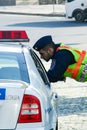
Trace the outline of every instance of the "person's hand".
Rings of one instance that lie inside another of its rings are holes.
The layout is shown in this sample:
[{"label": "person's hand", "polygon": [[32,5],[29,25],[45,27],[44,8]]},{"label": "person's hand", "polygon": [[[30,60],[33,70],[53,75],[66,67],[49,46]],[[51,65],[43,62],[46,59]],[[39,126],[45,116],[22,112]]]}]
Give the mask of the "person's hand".
[{"label": "person's hand", "polygon": [[63,81],[66,82],[66,77],[64,77]]},{"label": "person's hand", "polygon": [[66,82],[66,77],[62,77],[60,81],[62,81]]}]

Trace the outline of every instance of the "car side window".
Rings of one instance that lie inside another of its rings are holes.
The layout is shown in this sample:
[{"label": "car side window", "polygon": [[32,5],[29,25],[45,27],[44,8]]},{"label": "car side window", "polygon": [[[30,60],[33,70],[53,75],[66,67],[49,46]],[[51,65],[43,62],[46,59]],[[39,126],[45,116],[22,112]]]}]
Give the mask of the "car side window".
[{"label": "car side window", "polygon": [[45,84],[49,84],[49,81],[47,76],[46,71],[41,61],[34,51],[32,50],[30,50],[31,55],[33,59],[37,69]]}]

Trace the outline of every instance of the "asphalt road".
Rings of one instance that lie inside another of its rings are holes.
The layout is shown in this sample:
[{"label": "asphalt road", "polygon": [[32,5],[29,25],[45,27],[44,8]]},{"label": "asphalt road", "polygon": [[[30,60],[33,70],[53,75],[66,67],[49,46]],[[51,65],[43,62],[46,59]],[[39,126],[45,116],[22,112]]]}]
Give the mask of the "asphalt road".
[{"label": "asphalt road", "polygon": [[[87,22],[81,23],[76,23],[75,21],[71,20],[66,20],[65,18],[61,17],[54,17],[36,16],[32,16],[16,15],[0,14],[0,29],[3,30],[26,30],[30,39],[30,41],[29,45],[32,47],[36,40],[42,36],[44,35],[48,35],[48,34],[52,35],[53,39],[55,43],[63,42],[73,47],[79,48],[79,47],[83,49],[87,49]],[[87,87],[86,89],[87,83],[78,83],[73,80],[69,79],[67,79],[66,82],[58,82],[52,85],[53,90],[57,92],[59,97],[58,100],[58,118],[59,130],[87,130]],[[46,68],[47,70],[49,67],[50,63],[45,63],[42,59],[42,61]]]},{"label": "asphalt road", "polygon": [[86,130],[87,128],[87,83],[77,83],[76,81],[69,79],[67,79],[66,82],[62,83],[64,82],[57,83],[52,85],[54,86],[53,87],[54,91],[58,93],[58,118],[59,130]]}]

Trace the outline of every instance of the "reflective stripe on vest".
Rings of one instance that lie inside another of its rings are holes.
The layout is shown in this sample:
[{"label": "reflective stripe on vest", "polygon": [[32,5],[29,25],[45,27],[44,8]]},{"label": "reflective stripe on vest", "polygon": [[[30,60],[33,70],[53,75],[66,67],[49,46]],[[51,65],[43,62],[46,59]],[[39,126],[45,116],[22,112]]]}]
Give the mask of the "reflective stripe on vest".
[{"label": "reflective stripe on vest", "polygon": [[[74,69],[68,68],[67,68],[66,72],[68,72],[72,73],[72,78],[76,79],[77,76],[81,65],[83,60],[84,60],[85,54],[86,56],[86,51],[82,50],[82,52],[79,51],[79,50],[72,50],[76,52],[79,54],[79,57],[77,61],[76,65]],[[58,50],[63,49],[71,50],[72,49],[66,46],[61,46],[57,48],[56,51],[60,51]]]}]

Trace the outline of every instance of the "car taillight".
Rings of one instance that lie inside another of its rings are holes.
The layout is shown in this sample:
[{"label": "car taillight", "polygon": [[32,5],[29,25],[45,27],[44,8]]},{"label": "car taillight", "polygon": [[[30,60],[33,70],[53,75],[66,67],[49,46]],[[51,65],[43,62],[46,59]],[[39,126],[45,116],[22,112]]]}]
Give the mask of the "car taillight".
[{"label": "car taillight", "polygon": [[41,122],[42,121],[41,114],[41,109],[40,102],[38,98],[32,95],[24,95],[24,96],[23,100],[22,105],[19,116],[18,123],[26,123]]}]

